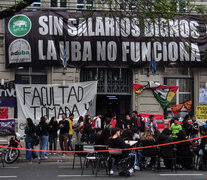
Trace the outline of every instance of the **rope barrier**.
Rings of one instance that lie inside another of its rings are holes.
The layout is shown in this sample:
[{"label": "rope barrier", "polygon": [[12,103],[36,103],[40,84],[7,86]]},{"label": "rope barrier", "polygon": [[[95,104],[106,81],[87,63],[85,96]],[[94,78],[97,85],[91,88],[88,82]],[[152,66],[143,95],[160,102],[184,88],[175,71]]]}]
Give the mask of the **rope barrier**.
[{"label": "rope barrier", "polygon": [[[121,149],[102,150],[98,150],[82,151],[64,151],[48,150],[41,150],[33,149],[19,148],[4,146],[0,146],[0,148],[7,149],[15,149],[25,151],[31,151],[42,152],[59,153],[92,153],[103,152],[120,151],[129,151],[134,150],[147,149],[151,148],[160,147],[164,146],[177,144],[190,141],[196,140],[204,138],[207,138],[207,134],[206,136],[199,137],[185,140],[173,142],[162,144],[148,146],[140,147],[129,148]],[[82,144],[85,145],[89,145],[87,144]],[[97,146],[98,148],[98,145]]]}]

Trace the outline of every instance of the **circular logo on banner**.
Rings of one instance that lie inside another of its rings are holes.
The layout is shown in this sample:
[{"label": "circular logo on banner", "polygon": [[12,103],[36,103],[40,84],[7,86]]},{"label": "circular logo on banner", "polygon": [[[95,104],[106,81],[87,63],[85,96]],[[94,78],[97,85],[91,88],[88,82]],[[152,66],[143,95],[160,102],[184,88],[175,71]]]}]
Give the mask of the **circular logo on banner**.
[{"label": "circular logo on banner", "polygon": [[11,43],[8,50],[9,56],[9,63],[20,63],[31,62],[31,47],[28,41],[27,41],[23,39],[17,39]]},{"label": "circular logo on banner", "polygon": [[17,15],[13,17],[12,17],[9,22],[8,24],[8,28],[11,34],[17,37],[21,37],[24,36],[29,33],[29,32],[31,28],[32,24],[29,18],[25,15]]}]

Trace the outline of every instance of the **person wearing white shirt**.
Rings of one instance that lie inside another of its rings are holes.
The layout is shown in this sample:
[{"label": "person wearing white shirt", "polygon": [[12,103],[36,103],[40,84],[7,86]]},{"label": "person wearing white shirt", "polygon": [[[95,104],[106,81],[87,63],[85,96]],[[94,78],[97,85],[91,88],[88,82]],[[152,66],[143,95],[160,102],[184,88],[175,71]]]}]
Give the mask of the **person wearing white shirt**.
[{"label": "person wearing white shirt", "polygon": [[[96,117],[94,117],[93,121],[96,121],[91,124],[95,123],[95,128],[98,129],[96,128],[101,128],[101,118],[102,116],[99,112]],[[93,126],[93,125],[92,124],[92,126]]]}]

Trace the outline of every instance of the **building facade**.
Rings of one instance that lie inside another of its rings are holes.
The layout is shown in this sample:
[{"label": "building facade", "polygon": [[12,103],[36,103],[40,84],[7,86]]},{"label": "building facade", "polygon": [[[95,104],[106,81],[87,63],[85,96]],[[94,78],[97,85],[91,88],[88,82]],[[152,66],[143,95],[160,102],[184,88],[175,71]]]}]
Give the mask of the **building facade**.
[{"label": "building facade", "polygon": [[[170,104],[178,104],[183,103],[191,99],[193,100],[193,109],[191,114],[195,114],[196,106],[201,105],[207,105],[199,103],[199,92],[200,88],[207,88],[207,71],[206,67],[185,67],[173,64],[161,67],[157,66],[157,70],[155,75],[153,75],[151,67],[150,63],[147,66],[131,68],[126,68],[122,66],[112,67],[112,68],[104,66],[90,66],[90,63],[87,67],[75,68],[69,68],[65,69],[61,66],[50,66],[40,67],[32,66],[6,67],[5,58],[4,35],[5,29],[4,24],[4,20],[0,20],[0,78],[2,82],[13,81],[24,84],[64,84],[68,85],[75,82],[85,81],[98,80],[98,93],[97,98],[96,111],[105,114],[109,116],[114,113],[123,118],[126,113],[131,113],[133,109],[140,113],[155,114],[165,114],[165,118],[170,118],[172,115],[170,108],[163,109],[150,90],[145,91],[138,95],[133,91],[132,84],[141,84],[146,85],[150,81],[158,82],[163,85],[175,86],[179,86],[179,89],[175,96]],[[75,0],[70,1],[64,0],[41,0],[30,6],[26,11],[35,11],[47,9],[58,9],[64,11],[70,10],[71,11],[78,11],[92,7],[94,1],[78,0],[78,2]],[[9,118],[17,117],[16,110],[13,108],[9,108]],[[178,117],[184,117],[188,112],[184,107],[178,115]],[[202,5],[207,5],[207,3],[200,1]]]}]

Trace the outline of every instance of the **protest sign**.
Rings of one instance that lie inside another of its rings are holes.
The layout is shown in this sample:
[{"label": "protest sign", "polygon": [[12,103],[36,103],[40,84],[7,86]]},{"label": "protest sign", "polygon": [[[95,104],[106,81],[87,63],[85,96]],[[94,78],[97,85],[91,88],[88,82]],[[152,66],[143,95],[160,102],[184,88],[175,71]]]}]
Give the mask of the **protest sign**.
[{"label": "protest sign", "polygon": [[23,127],[22,123],[25,123],[26,118],[30,118],[33,120],[37,120],[36,123],[40,120],[41,116],[47,115],[49,119],[54,116],[58,119],[61,119],[62,113],[66,113],[67,117],[72,112],[75,116],[76,120],[79,116],[83,116],[89,111],[91,111],[91,108],[94,108],[95,99],[97,91],[97,81],[90,81],[88,82],[80,82],[72,84],[68,86],[52,85],[16,85],[17,100],[18,110],[19,130],[23,131]]},{"label": "protest sign", "polygon": [[200,120],[207,120],[207,106],[197,106],[196,109],[196,118]]}]

